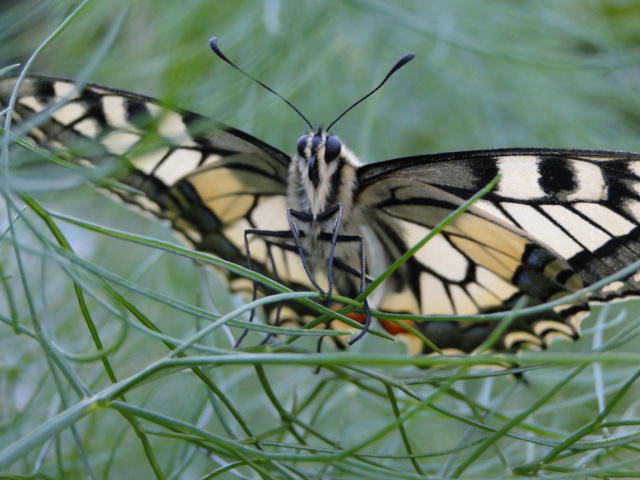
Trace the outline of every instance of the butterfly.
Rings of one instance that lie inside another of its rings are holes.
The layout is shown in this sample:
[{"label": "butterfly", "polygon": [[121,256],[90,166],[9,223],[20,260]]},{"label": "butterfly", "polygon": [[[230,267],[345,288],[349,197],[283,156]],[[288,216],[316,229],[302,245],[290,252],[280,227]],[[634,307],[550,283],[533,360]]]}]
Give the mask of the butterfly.
[{"label": "butterfly", "polygon": [[[498,322],[463,320],[466,315],[509,311],[525,299],[528,306],[555,301],[596,283],[640,259],[640,154],[608,151],[518,148],[427,154],[363,165],[329,128],[313,128],[299,139],[292,156],[250,135],[189,111],[173,108],[145,96],[92,84],[77,87],[72,80],[32,75],[20,83],[11,115],[30,141],[78,164],[120,166],[114,176],[128,188],[108,187],[123,200],[168,221],[196,249],[249,267],[276,278],[295,290],[312,288],[355,298],[369,281],[388,267],[499,174],[497,186],[452,221],[378,286],[369,301],[377,310],[394,314],[460,316],[461,320],[409,322],[433,344],[428,345],[395,324],[382,321],[388,331],[402,336],[412,353],[473,352],[490,336]],[[604,302],[640,294],[637,273],[579,299],[532,314],[517,317],[492,348],[511,352],[523,347],[543,348],[556,337],[578,339],[581,319],[588,313],[590,302]],[[293,305],[270,310],[272,318],[308,315],[302,307]],[[0,101],[4,108],[17,85],[15,77],[0,81]],[[232,290],[247,289],[246,281],[230,275]],[[411,58],[405,57],[369,95]],[[235,67],[218,49],[217,55]]]}]

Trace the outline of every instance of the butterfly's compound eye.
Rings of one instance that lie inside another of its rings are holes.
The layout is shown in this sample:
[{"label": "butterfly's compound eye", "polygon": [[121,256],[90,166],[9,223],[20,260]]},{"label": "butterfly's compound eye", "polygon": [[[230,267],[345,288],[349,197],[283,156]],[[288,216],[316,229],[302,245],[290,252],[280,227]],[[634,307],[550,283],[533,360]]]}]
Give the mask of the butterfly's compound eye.
[{"label": "butterfly's compound eye", "polygon": [[305,152],[307,145],[309,136],[308,135],[304,135],[299,138],[299,139],[297,143],[297,151],[300,156],[304,158],[305,156]]},{"label": "butterfly's compound eye", "polygon": [[341,142],[337,137],[333,136],[327,136],[325,143],[325,160],[330,161],[335,160],[340,155],[341,149]]}]

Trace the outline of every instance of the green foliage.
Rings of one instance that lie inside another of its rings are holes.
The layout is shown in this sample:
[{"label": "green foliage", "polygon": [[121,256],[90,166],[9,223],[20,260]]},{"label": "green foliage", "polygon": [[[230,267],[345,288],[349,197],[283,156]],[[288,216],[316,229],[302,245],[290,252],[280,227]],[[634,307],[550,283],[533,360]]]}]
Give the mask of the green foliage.
[{"label": "green foliage", "polygon": [[[248,317],[247,298],[229,295],[222,276],[192,261],[204,259],[181,248],[167,225],[132,212],[102,194],[76,173],[50,165],[16,164],[3,155],[0,186],[3,196],[0,244],[0,478],[482,478],[543,475],[547,478],[640,477],[638,410],[638,302],[606,306],[585,322],[585,336],[576,344],[556,343],[548,352],[530,352],[514,357],[411,358],[399,344],[371,334],[344,352],[326,341],[323,354],[314,353],[318,330],[293,340],[259,347],[262,334],[254,330],[237,350],[231,347]],[[639,151],[640,5],[637,1],[454,1],[312,0],[89,2],[73,15],[80,1],[23,0],[0,10],[0,69],[25,61],[42,46],[29,71],[81,78],[162,99],[210,116],[290,152],[306,126],[285,104],[220,61],[208,50],[208,38],[216,35],[224,52],[244,69],[292,101],[314,122],[326,124],[371,88],[406,51],[418,56],[378,93],[340,121],[334,130],[366,162],[430,152],[506,147],[551,147]],[[518,360],[524,381],[509,373],[471,366]],[[65,28],[47,44],[45,40],[66,20]]]}]

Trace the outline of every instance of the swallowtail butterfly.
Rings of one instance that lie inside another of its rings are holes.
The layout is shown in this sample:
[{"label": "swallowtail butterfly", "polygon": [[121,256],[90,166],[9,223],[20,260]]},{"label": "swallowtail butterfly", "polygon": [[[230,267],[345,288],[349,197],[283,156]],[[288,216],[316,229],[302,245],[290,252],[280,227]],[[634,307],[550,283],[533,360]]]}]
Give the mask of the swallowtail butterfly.
[{"label": "swallowtail butterfly", "polygon": [[[370,303],[379,311],[420,315],[463,315],[508,311],[526,295],[529,305],[538,305],[563,297],[610,276],[640,258],[640,154],[606,151],[543,149],[500,149],[422,155],[363,165],[328,129],[316,128],[299,139],[296,153],[289,155],[249,135],[189,111],[170,108],[150,98],[93,84],[77,87],[71,80],[31,75],[18,86],[15,77],[0,81],[0,103],[5,109],[16,87],[17,99],[11,113],[14,125],[32,142],[78,164],[123,164],[116,179],[142,193],[115,189],[122,199],[169,221],[196,249],[242,264],[246,263],[245,231],[260,231],[261,236],[247,236],[253,268],[276,277],[294,290],[313,288],[308,272],[326,289],[328,285],[328,260],[332,247],[334,292],[355,298],[361,289],[363,264],[369,278],[385,269],[498,174],[502,177],[496,187],[427,243],[376,290]],[[604,302],[640,293],[637,275],[609,285],[584,299],[516,319],[493,348],[510,352],[524,346],[544,347],[556,336],[578,338],[580,320],[588,313],[588,302]],[[425,321],[414,325],[442,351],[473,352],[491,333],[497,322]],[[413,335],[405,335],[412,353],[434,351]],[[304,315],[295,306],[278,312],[281,317]],[[231,288],[243,289],[240,280],[231,278]],[[303,268],[296,239],[309,266]]]}]

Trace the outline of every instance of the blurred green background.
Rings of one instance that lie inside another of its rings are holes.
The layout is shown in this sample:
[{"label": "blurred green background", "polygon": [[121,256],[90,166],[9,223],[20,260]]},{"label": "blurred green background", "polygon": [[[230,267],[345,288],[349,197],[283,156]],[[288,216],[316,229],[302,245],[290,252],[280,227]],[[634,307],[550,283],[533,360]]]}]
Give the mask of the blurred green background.
[{"label": "blurred green background", "polygon": [[[89,2],[49,46],[40,52],[29,71],[70,77],[85,76],[94,82],[162,99],[239,128],[289,153],[307,126],[286,104],[225,64],[209,50],[208,39],[215,35],[228,58],[293,102],[314,123],[326,125],[379,82],[400,56],[412,50],[417,56],[379,92],[339,122],[334,130],[366,163],[425,153],[505,147],[551,147],[640,151],[640,1],[459,0],[413,1],[354,0],[330,1],[292,0],[238,1],[206,0],[128,2],[116,0]],[[248,363],[207,367],[205,371],[263,443],[256,448],[221,398],[186,370],[146,383],[140,378],[127,394],[127,402],[227,438],[231,446],[216,443],[194,431],[178,430],[165,418],[159,425],[140,420],[144,436],[112,409],[98,410],[31,449],[25,449],[0,475],[34,473],[33,478],[410,478],[489,478],[546,459],[545,476],[558,479],[565,475],[622,476],[638,472],[636,364],[623,359],[637,351],[637,301],[608,309],[594,337],[594,317],[585,323],[586,336],[577,344],[553,344],[547,367],[525,373],[528,385],[508,375],[479,380],[456,380],[453,369],[418,370],[407,362],[403,367],[356,366],[359,353],[403,353],[402,347],[370,336],[349,350],[355,364],[340,358],[314,376],[312,367],[266,365],[263,373]],[[167,353],[166,347],[138,325],[85,270],[67,265],[22,225],[18,225],[28,283],[47,343],[53,345],[92,392],[104,392],[110,384],[78,309],[71,280],[76,277],[86,290],[100,334],[107,346],[119,342],[109,356],[119,380],[130,378]],[[80,402],[40,343],[0,324],[0,450],[34,438],[46,420]],[[147,289],[213,311],[228,311],[242,300],[226,296],[221,278],[176,255],[111,239],[60,223],[78,255]],[[0,6],[0,67],[23,63],[81,2],[22,0]],[[125,231],[176,242],[168,226],[139,215],[106,198],[91,186],[67,190],[52,183],[51,192],[37,197],[48,208]],[[9,235],[0,243],[0,313],[23,324],[33,328]],[[185,339],[207,322],[120,288],[167,335]],[[558,354],[589,351],[603,342],[613,341],[619,355],[600,366],[594,362],[549,400],[543,396],[570,375],[578,361],[560,367]],[[201,343],[230,352],[229,339],[220,331]],[[612,406],[603,420],[620,424],[583,431],[606,405]],[[316,462],[277,457],[311,452],[319,456]],[[561,457],[545,457],[567,440]],[[407,418],[395,424],[394,404]],[[237,469],[210,474],[221,465],[233,465]],[[3,233],[7,226],[6,210],[0,220]],[[269,462],[253,456],[266,450]],[[407,454],[423,455],[412,463]]]},{"label": "blurred green background", "polygon": [[[410,50],[418,56],[380,92],[339,123],[338,133],[368,162],[421,153],[518,146],[638,150],[638,53],[640,9],[635,1],[541,1],[537,2],[475,1],[386,2],[380,1],[281,1],[226,2],[193,0],[184,2],[132,2],[131,11],[109,51],[99,56],[99,46],[128,2],[92,2],[38,58],[31,71],[75,77],[98,56],[100,61],[90,77],[91,81],[168,100],[247,131],[289,152],[306,126],[284,103],[218,60],[208,49],[208,38],[218,36],[222,50],[246,70],[295,103],[313,122],[326,124],[379,81],[394,62]],[[2,28],[3,64],[26,59],[78,2],[24,0],[4,10]]]}]

